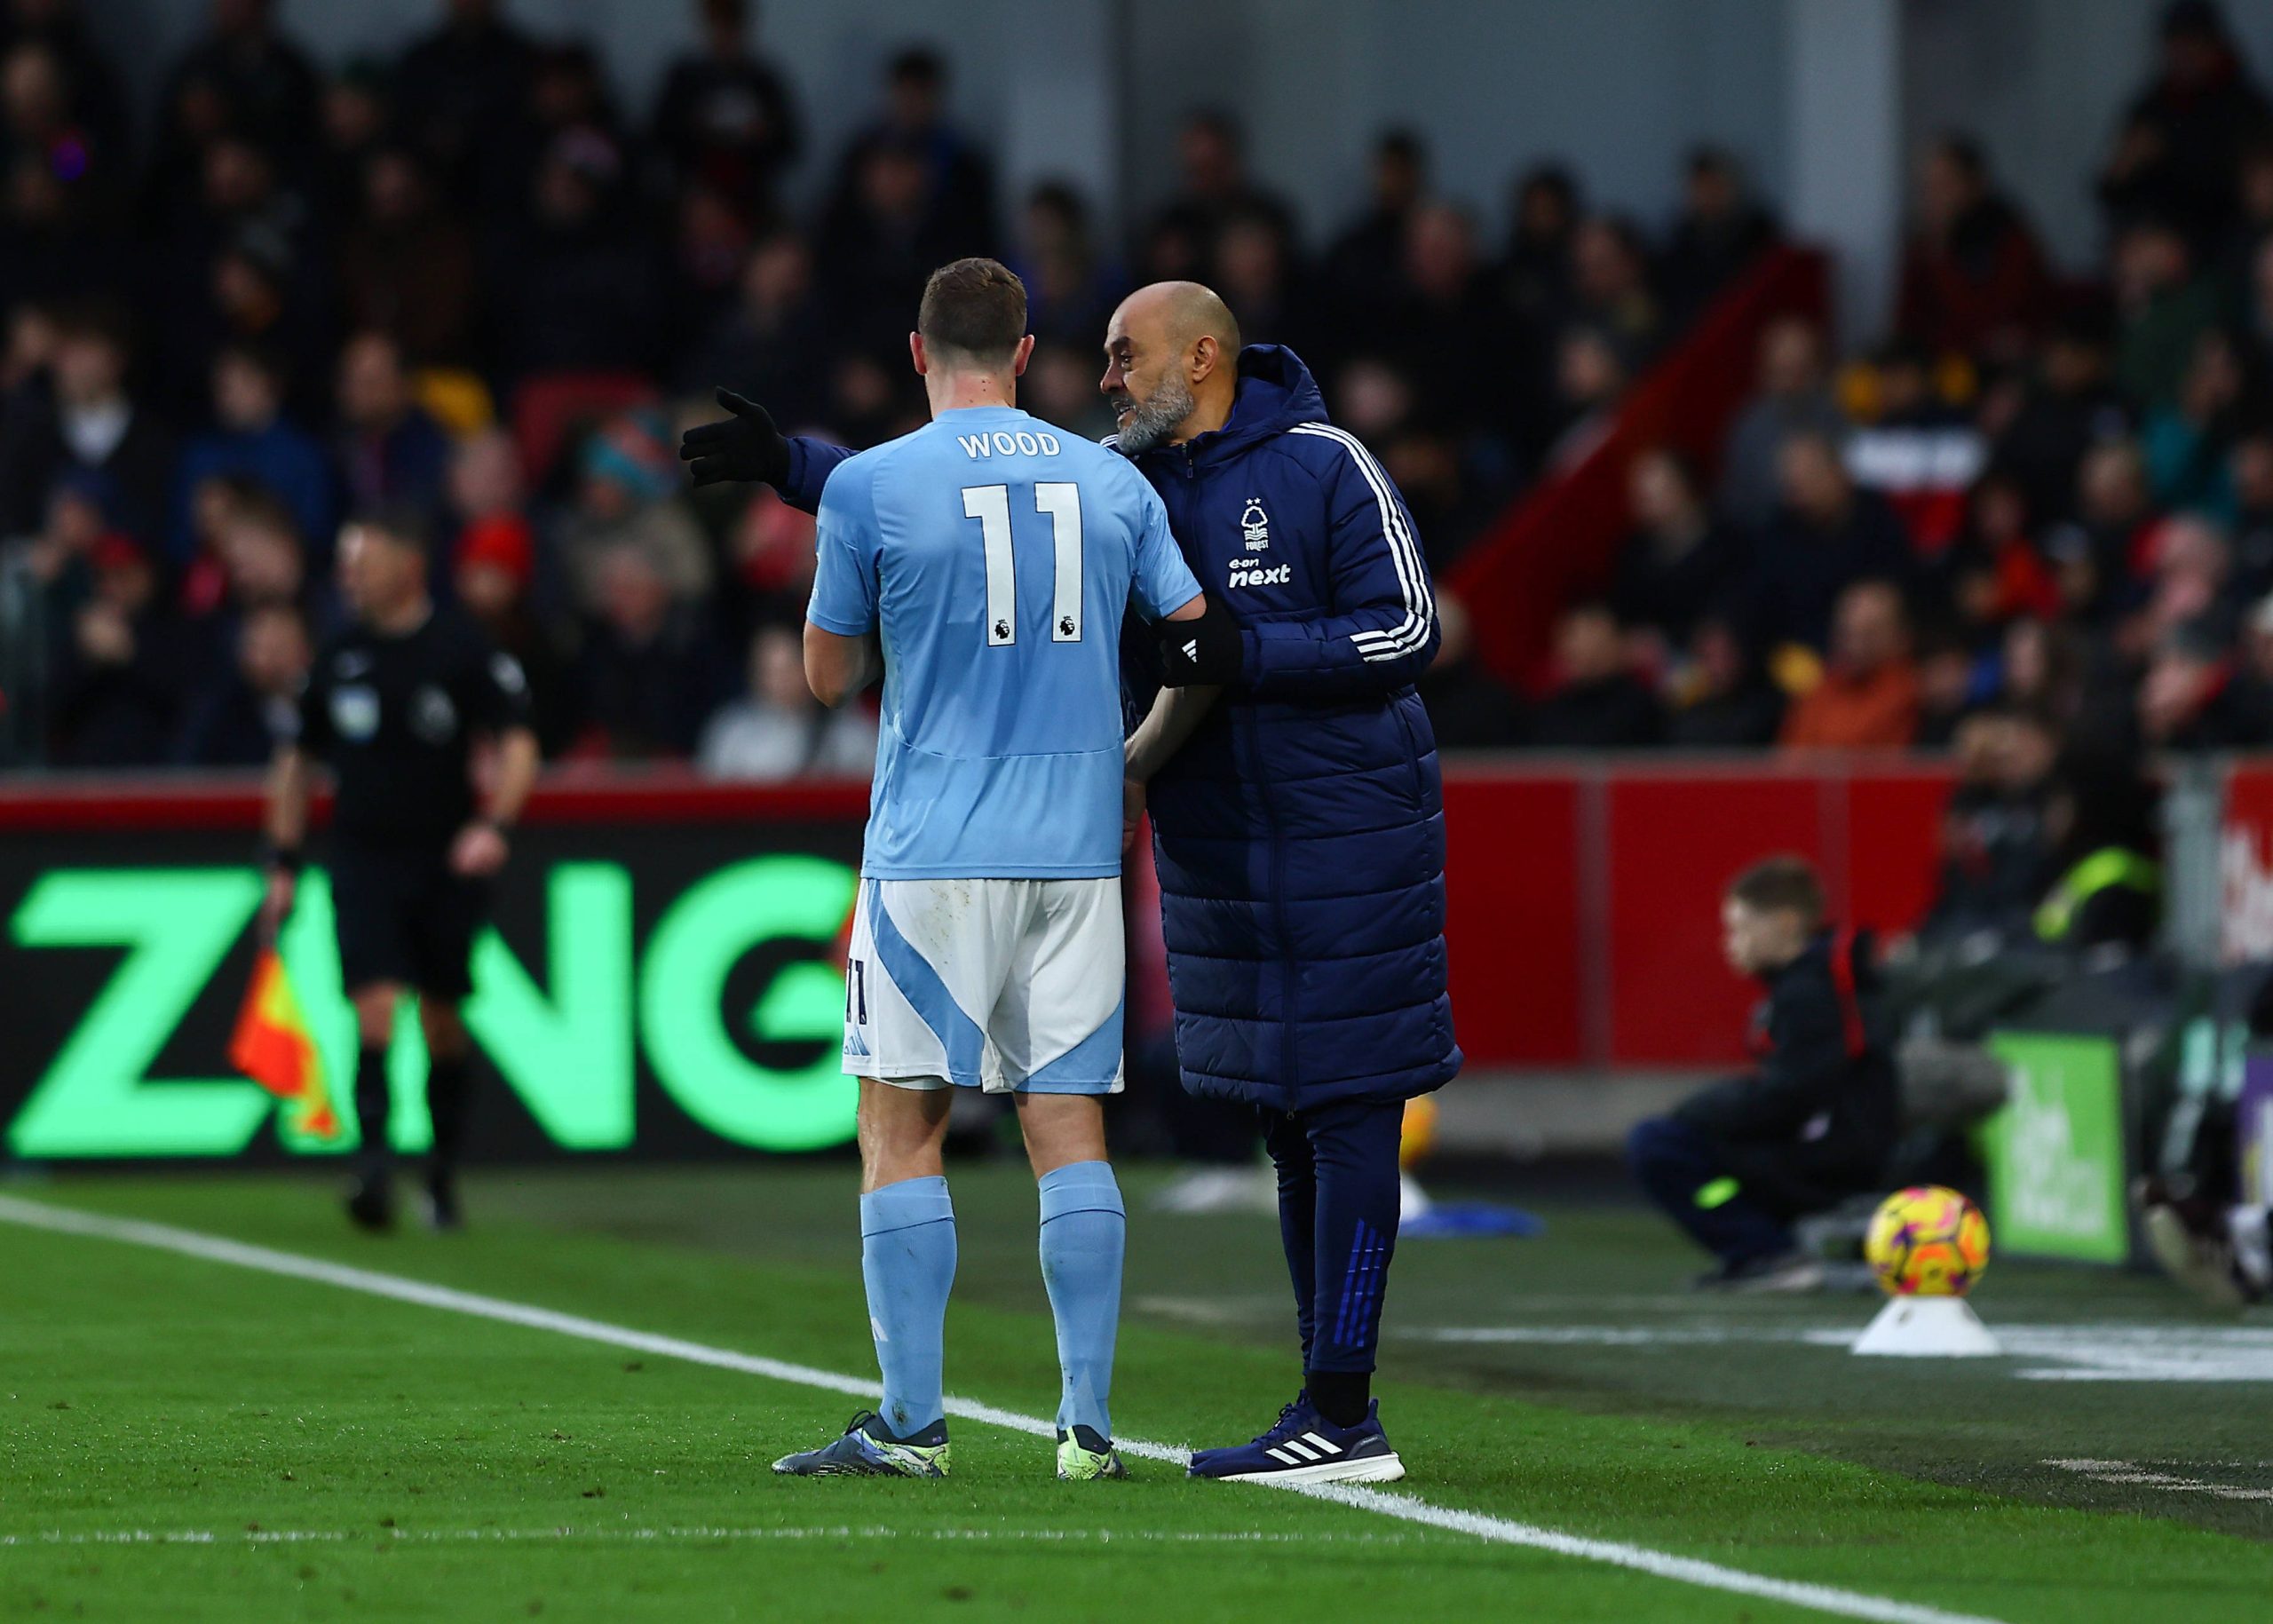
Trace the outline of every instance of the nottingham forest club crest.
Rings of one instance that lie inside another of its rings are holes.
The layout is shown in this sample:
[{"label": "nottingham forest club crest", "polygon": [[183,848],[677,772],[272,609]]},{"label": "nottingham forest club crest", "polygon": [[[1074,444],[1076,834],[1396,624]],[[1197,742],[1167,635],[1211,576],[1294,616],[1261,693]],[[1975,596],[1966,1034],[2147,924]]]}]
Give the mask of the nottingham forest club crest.
[{"label": "nottingham forest club crest", "polygon": [[1268,517],[1258,498],[1250,497],[1239,518],[1246,549],[1249,551],[1263,551],[1269,548]]}]

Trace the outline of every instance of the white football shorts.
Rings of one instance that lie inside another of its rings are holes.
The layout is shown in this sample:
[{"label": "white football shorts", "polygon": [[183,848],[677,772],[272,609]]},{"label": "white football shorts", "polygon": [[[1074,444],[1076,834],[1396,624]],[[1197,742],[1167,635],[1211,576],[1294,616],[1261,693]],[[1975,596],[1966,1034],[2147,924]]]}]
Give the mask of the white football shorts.
[{"label": "white football shorts", "polygon": [[857,900],[848,963],[843,1072],[914,1089],[970,1086],[990,1092],[1113,1093],[1121,1090],[1125,967],[1121,881],[1109,878],[863,879]]}]

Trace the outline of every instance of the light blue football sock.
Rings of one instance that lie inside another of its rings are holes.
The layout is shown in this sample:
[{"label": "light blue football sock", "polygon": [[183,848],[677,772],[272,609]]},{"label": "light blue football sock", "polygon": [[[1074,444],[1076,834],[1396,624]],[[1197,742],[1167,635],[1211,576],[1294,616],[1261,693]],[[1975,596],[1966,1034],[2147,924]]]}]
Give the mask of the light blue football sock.
[{"label": "light blue football sock", "polygon": [[1087,1426],[1108,1440],[1112,1436],[1108,1407],[1121,1295],[1126,1230],[1125,1209],[1111,1164],[1101,1160],[1068,1164],[1043,1176],[1039,1184],[1041,1201],[1040,1256],[1055,1320],[1063,1380],[1057,1427]]},{"label": "light blue football sock", "polygon": [[882,1421],[898,1438],[907,1440],[943,1420],[943,1319],[957,1264],[956,1233],[946,1181],[942,1176],[896,1182],[859,1198],[863,1273],[875,1344],[883,1379]]}]

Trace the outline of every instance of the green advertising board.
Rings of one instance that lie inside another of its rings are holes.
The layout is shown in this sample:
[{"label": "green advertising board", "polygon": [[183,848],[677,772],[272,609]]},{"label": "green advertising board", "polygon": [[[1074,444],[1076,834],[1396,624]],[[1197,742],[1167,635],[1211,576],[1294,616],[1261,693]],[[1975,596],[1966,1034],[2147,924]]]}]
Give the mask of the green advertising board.
[{"label": "green advertising board", "polygon": [[2008,1102],[1984,1125],[1979,1139],[1988,1169],[1992,1229],[1999,1250],[2013,1254],[2111,1264],[2126,1262],[2129,1252],[2121,1099],[2121,1061],[2117,1042],[2112,1036],[2009,1031],[1992,1034],[1988,1046],[2010,1069]]},{"label": "green advertising board", "polygon": [[[854,895],[857,830],[815,825],[758,838],[734,828],[529,830],[499,892],[495,923],[477,938],[466,1020],[492,1078],[474,1121],[477,1154],[515,1161],[566,1153],[685,1156],[732,1149],[796,1153],[851,1140],[857,1090],[839,1066],[844,990],[839,941]],[[225,1044],[246,983],[263,876],[244,861],[197,860],[242,841],[183,835],[135,842],[140,861],[100,860],[126,843],[17,839],[0,858],[0,1154],[30,1161],[324,1156],[353,1147],[353,1112],[342,1111],[344,1136],[318,1142],[298,1135],[268,1095],[229,1066]],[[354,1019],[340,985],[329,884],[313,867],[278,946],[336,1099],[345,1105],[355,1066]],[[404,1009],[389,1058],[396,1149],[424,1150],[425,1057],[415,1010]]]}]

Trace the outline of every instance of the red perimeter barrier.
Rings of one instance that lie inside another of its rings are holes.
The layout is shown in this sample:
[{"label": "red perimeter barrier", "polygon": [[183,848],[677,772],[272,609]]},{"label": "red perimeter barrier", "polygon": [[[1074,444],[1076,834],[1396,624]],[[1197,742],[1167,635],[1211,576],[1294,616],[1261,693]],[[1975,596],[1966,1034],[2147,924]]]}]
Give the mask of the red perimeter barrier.
[{"label": "red perimeter barrier", "polygon": [[1572,467],[1548,479],[1519,500],[1450,572],[1449,588],[1469,605],[1479,658],[1505,681],[1529,689],[1541,678],[1555,616],[1573,598],[1604,588],[1629,521],[1626,489],[1628,467],[1637,452],[1660,443],[1678,448],[1709,472],[1715,467],[1729,424],[1753,392],[1760,334],[1772,320],[1792,313],[1826,321],[1830,299],[1827,257],[1817,250],[1786,247],[1773,250],[1715,304],[1694,329],[1636,384],[1619,408],[1609,432]]},{"label": "red perimeter barrier", "polygon": [[1721,961],[1719,905],[1725,884],[1744,867],[1774,852],[1800,852],[1822,867],[1834,914],[1843,922],[1895,931],[1913,926],[1930,904],[1938,855],[1940,814],[1954,780],[1946,766],[1911,762],[1794,765],[1773,762],[1664,764],[1629,758],[1532,766],[1453,761],[1446,783],[1450,955],[1456,1019],[1463,1047],[1476,1066],[1689,1067],[1738,1063],[1747,1013],[1759,994]]},{"label": "red perimeter barrier", "polygon": [[[1745,865],[1776,852],[1800,852],[1822,865],[1835,911],[1843,921],[1891,930],[1910,926],[1930,902],[1941,811],[1952,780],[1944,766],[1905,761],[1800,765],[1760,759],[1691,764],[1629,757],[1522,762],[1455,758],[1446,772],[1449,935],[1455,1013],[1463,1046],[1477,1067],[1703,1066],[1739,1061],[1746,1016],[1756,994],[1720,962],[1719,897],[1729,879]],[[655,825],[856,825],[866,817],[867,786],[839,782],[767,788],[721,785],[674,772],[629,779],[550,776],[530,803],[531,824],[575,828],[604,855],[611,830]],[[0,785],[0,833],[68,832],[120,843],[116,861],[136,861],[137,836],[172,830],[243,830],[249,860],[259,820],[259,793],[251,780],[60,780]],[[2258,769],[2263,792],[2253,800],[2273,831],[2273,770]]]}]

